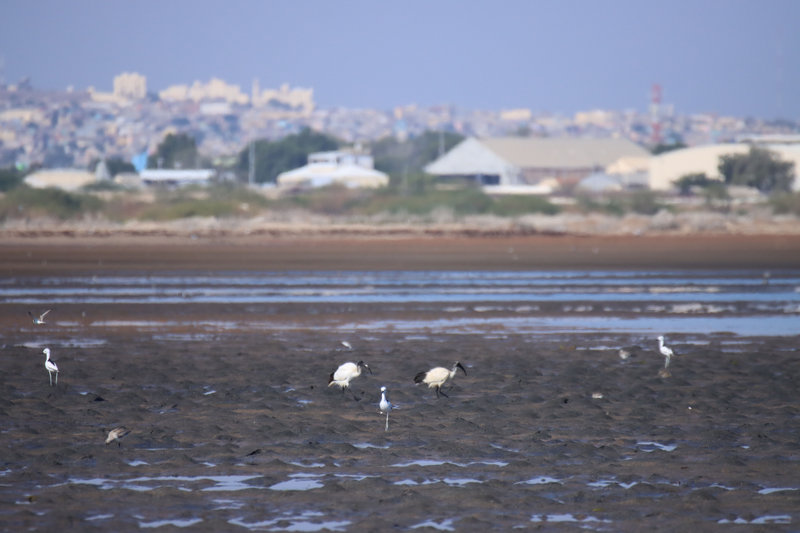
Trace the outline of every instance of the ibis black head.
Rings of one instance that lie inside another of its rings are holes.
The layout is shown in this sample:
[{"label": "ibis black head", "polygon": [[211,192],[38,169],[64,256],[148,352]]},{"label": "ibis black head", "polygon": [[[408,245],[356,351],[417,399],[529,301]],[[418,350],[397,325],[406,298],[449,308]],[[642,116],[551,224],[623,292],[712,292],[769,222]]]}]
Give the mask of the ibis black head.
[{"label": "ibis black head", "polygon": [[363,361],[359,361],[357,364],[357,366],[361,368],[366,368],[372,375],[372,371],[370,367]]},{"label": "ibis black head", "polygon": [[466,377],[467,373],[465,369],[461,364],[459,361],[456,361],[454,368],[458,368],[462,370]]}]

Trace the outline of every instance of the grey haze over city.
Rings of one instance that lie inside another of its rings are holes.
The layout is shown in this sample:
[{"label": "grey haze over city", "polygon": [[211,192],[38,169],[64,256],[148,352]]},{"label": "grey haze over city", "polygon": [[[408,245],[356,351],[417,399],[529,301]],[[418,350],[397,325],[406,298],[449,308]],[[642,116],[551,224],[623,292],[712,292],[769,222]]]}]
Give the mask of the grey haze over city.
[{"label": "grey haze over city", "polygon": [[149,92],[217,77],[248,90],[255,78],[264,87],[277,87],[284,83],[313,89],[317,106],[386,109],[409,104],[425,106],[445,104],[477,109],[527,108],[535,111],[567,114],[590,109],[647,110],[653,83],[663,87],[663,102],[682,114],[705,113],[769,119],[800,120],[800,100],[796,96],[800,81],[800,2],[789,0],[717,0],[654,2],[619,0],[597,2],[585,0],[549,1],[508,0],[500,1],[253,1],[108,1],[6,0],[0,7],[0,80],[10,84],[28,76],[37,89],[94,88],[109,92],[114,76],[129,71],[146,75]]}]

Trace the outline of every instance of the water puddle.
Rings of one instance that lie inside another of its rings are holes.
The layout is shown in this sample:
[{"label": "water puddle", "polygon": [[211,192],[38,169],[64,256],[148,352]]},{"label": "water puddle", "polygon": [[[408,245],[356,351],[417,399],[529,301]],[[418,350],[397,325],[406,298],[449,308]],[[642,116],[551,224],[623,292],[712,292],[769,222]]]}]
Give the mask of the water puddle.
[{"label": "water puddle", "polygon": [[104,520],[112,518],[116,515],[112,514],[100,514],[98,515],[94,515],[86,517],[86,521],[91,521]]},{"label": "water puddle", "polygon": [[270,490],[283,491],[306,491],[321,488],[325,485],[320,481],[320,476],[309,474],[291,474],[289,480],[277,483],[269,487]]},{"label": "water puddle", "polygon": [[[246,522],[242,516],[228,521],[230,524],[252,530],[289,531],[311,532],[322,531],[345,531],[351,523],[350,521],[333,521],[329,520],[315,521],[314,520],[324,516],[322,512],[306,511],[298,515],[286,514],[274,519],[251,522]],[[288,522],[287,526],[279,525]]]},{"label": "water puddle", "polygon": [[636,447],[641,451],[648,453],[650,453],[657,450],[662,451],[670,452],[674,451],[677,447],[676,445],[672,445],[662,444],[657,442],[651,441],[641,441],[636,443]]},{"label": "water puddle", "polygon": [[748,520],[742,517],[737,517],[733,519],[721,519],[716,522],[719,524],[747,524],[758,525],[781,524],[790,524],[793,518],[789,515],[766,515],[750,520]]},{"label": "water puddle", "polygon": [[541,477],[532,478],[528,480],[516,483],[517,484],[542,485],[547,484],[564,484],[561,480],[547,476],[539,476]]},{"label": "water puddle", "polygon": [[503,467],[507,466],[509,463],[501,461],[475,461],[467,463],[458,463],[449,461],[433,460],[415,460],[412,461],[394,464],[390,466],[402,468],[414,466],[427,467],[449,465],[459,467],[466,467],[480,465]]},{"label": "water puddle", "polygon": [[442,478],[440,479],[426,479],[422,481],[417,481],[410,479],[406,479],[395,482],[392,484],[399,486],[412,486],[431,485],[441,483],[443,483],[449,486],[459,487],[475,483],[481,484],[483,481],[473,478]]},{"label": "water puddle", "polygon": [[611,523],[611,520],[606,519],[602,519],[592,516],[577,517],[570,513],[565,513],[561,514],[537,515],[531,516],[531,522],[540,523],[542,522],[555,523]]},{"label": "water puddle", "polygon": [[165,526],[170,526],[182,528],[193,526],[203,521],[200,517],[196,519],[182,519],[164,520],[149,522],[139,522],[139,528],[159,528]]},{"label": "water puddle", "polygon": [[799,488],[791,487],[779,487],[777,488],[764,488],[758,491],[758,494],[767,495],[779,492],[790,491],[796,491],[800,490]]},{"label": "water puddle", "polygon": [[53,339],[40,339],[33,341],[28,341],[22,344],[22,347],[33,349],[42,349],[45,347],[54,347],[54,346],[70,348],[90,348],[99,347],[108,343],[105,339],[87,338],[72,338],[59,340]]},{"label": "water puddle", "polygon": [[[255,475],[231,475],[229,476],[173,476],[139,477],[127,479],[95,478],[70,478],[64,483],[58,485],[72,484],[79,485],[92,485],[102,490],[126,489],[140,492],[154,490],[167,486],[172,486],[180,490],[191,492],[197,490],[205,492],[222,491],[235,491],[262,488],[245,482],[262,477]],[[190,485],[203,485],[210,482],[214,485],[203,487],[194,487]]]},{"label": "water puddle", "polygon": [[378,449],[388,449],[391,447],[388,445],[377,445],[369,443],[354,443],[353,446],[359,449],[371,449],[369,448]]},{"label": "water puddle", "polygon": [[438,523],[432,520],[428,520],[415,525],[411,526],[411,529],[430,528],[441,531],[455,531],[455,527],[453,525],[455,519],[447,519]]}]

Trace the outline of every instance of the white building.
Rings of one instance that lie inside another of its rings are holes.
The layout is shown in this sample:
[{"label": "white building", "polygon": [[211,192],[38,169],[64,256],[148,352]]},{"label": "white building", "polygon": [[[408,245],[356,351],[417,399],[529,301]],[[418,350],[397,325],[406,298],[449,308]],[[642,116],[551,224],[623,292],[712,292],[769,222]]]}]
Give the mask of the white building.
[{"label": "white building", "polygon": [[146,169],[141,171],[139,175],[143,184],[148,185],[176,186],[199,185],[207,185],[215,175],[214,169]]},{"label": "white building", "polygon": [[277,185],[283,188],[310,188],[321,187],[334,184],[340,184],[350,188],[378,188],[387,186],[389,182],[389,176],[382,172],[375,170],[373,159],[370,155],[359,154],[343,151],[328,151],[309,154],[308,164],[300,168],[278,174]]},{"label": "white building", "polygon": [[[734,143],[696,146],[667,152],[651,158],[649,172],[649,187],[654,190],[669,190],[675,188],[674,182],[687,175],[703,173],[710,179],[722,180],[719,170],[720,157],[724,155],[747,154],[753,145],[748,143]],[[796,143],[789,144],[759,144],[755,146],[772,151],[783,161],[793,162],[795,166],[795,178],[793,186],[794,191],[800,190],[800,144]]]},{"label": "white building", "polygon": [[97,182],[97,177],[88,171],[77,169],[43,169],[30,174],[24,178],[24,183],[30,187],[39,189],[48,188],[56,188],[67,191],[75,191],[85,186]]},{"label": "white building", "polygon": [[134,72],[125,72],[113,78],[113,94],[119,98],[127,98],[135,100],[144,99],[146,96],[147,90],[146,77]]},{"label": "white building", "polygon": [[481,185],[487,193],[523,192],[548,193],[559,187],[572,187],[584,178],[624,158],[640,158],[650,156],[648,151],[632,142],[624,139],[547,138],[508,137],[504,138],[467,138],[441,157],[425,167],[425,171],[446,180],[455,179],[471,181]]}]

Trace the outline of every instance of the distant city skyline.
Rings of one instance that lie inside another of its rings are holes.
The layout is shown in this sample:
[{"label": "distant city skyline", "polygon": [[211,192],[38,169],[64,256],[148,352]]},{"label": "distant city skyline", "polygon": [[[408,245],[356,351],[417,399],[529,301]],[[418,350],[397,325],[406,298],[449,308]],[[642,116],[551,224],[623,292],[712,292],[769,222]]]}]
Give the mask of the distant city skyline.
[{"label": "distant city skyline", "polygon": [[219,78],[249,93],[253,78],[263,87],[296,86],[313,88],[317,106],[386,109],[412,104],[423,106],[444,105],[490,110],[528,108],[535,112],[569,114],[592,109],[647,110],[653,83],[663,86],[663,103],[674,106],[676,112],[800,120],[800,33],[795,29],[800,16],[800,3],[793,0],[677,0],[667,3],[573,0],[558,2],[515,0],[438,0],[434,2],[306,1],[294,2],[246,0],[225,4],[208,0],[79,1],[75,2],[7,0],[0,8],[0,74],[8,84],[29,76],[35,88],[62,90],[69,86],[111,91],[113,77],[127,71],[146,75],[148,91],[157,92],[170,86]]}]

